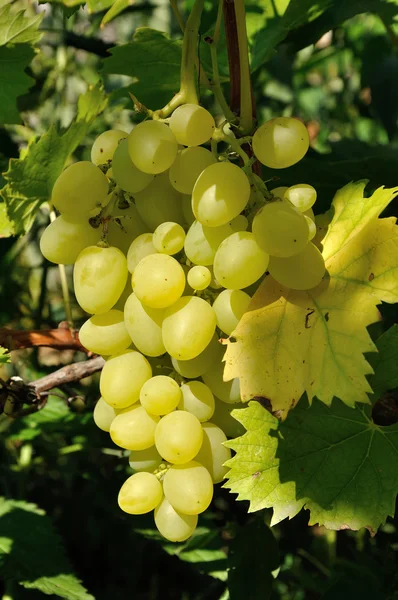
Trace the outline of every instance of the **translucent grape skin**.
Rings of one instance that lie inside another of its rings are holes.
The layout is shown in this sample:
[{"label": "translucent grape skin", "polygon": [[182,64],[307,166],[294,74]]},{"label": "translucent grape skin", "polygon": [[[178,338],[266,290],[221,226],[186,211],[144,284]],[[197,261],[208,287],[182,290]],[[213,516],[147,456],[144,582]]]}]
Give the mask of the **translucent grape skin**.
[{"label": "translucent grape skin", "polygon": [[160,356],[166,352],[163,342],[162,335],[162,324],[164,316],[164,309],[154,309],[143,305],[133,292],[127,299],[124,306],[124,315],[126,328],[136,348],[141,352],[147,356],[154,357]]},{"label": "translucent grape skin", "polygon": [[103,206],[107,203],[109,183],[107,178],[99,168],[90,161],[81,161],[73,164],[64,170],[57,179],[52,190],[52,202],[56,209],[60,211],[65,217],[72,221],[76,220],[78,221],[89,217],[91,212],[98,206]]},{"label": "translucent grape skin", "polygon": [[104,164],[112,160],[112,159],[120,141],[121,140],[127,137],[127,133],[123,131],[114,129],[103,132],[97,137],[91,149],[91,161],[96,165]]},{"label": "translucent grape skin", "polygon": [[139,192],[146,188],[154,178],[154,174],[145,173],[139,170],[131,160],[128,148],[128,140],[123,140],[117,147],[113,157],[112,166],[112,177],[122,190],[126,191],[132,194]]},{"label": "translucent grape skin", "polygon": [[167,461],[174,464],[183,464],[187,463],[193,459],[199,451],[203,440],[203,429],[197,417],[191,413],[184,410],[178,410],[169,413],[160,420],[156,428],[155,435],[155,441],[156,447],[161,456]]},{"label": "translucent grape skin", "polygon": [[308,239],[309,241],[313,239],[315,236],[317,232],[317,228],[314,220],[309,217],[310,216],[304,215],[307,222],[308,227],[309,231]]},{"label": "translucent grape skin", "polygon": [[154,231],[158,226],[167,221],[175,222],[183,225],[185,220],[182,208],[182,195],[173,188],[170,182],[168,173],[162,173],[154,178],[154,180],[143,190],[134,196],[137,210],[140,216],[147,226],[149,231]]},{"label": "translucent grape skin", "polygon": [[132,279],[133,286],[133,290],[139,300],[147,306],[158,309],[170,306],[176,302],[181,296],[184,290],[185,284],[185,274],[181,266],[173,257],[163,254],[152,254],[145,257],[139,262],[134,271]]},{"label": "translucent grape skin", "polygon": [[110,436],[115,444],[125,449],[132,450],[144,450],[153,446],[155,441],[155,431],[160,417],[147,413],[143,407],[139,405],[134,405],[116,416],[111,425],[110,430]]},{"label": "translucent grape skin", "polygon": [[259,246],[253,233],[244,231],[245,232],[235,232],[221,243],[216,253],[214,261],[214,275],[218,282],[226,288],[235,289],[242,289],[247,287],[254,283],[264,274],[267,269],[269,259],[269,255]]},{"label": "translucent grape skin", "polygon": [[288,117],[279,117],[270,120],[259,127],[254,134],[252,140],[253,151],[256,157],[261,163],[270,168],[278,169],[290,167],[300,161],[306,153],[309,147],[309,137],[308,132],[304,124],[300,121],[296,119]]},{"label": "translucent grape skin", "polygon": [[225,433],[219,427],[212,423],[209,422],[202,425],[203,431],[203,442],[200,450],[195,459],[200,463],[204,465],[211,475],[214,484],[219,483],[223,480],[228,470],[228,468],[222,465],[231,458],[231,450],[223,445],[227,440]]},{"label": "translucent grape skin", "polygon": [[205,511],[210,504],[213,494],[213,482],[209,471],[202,465],[195,461],[191,461],[182,465],[174,465],[167,471],[163,481],[163,485],[164,495],[176,511],[189,515],[196,515]]},{"label": "translucent grape skin", "polygon": [[124,351],[131,343],[131,339],[127,331],[124,321],[124,315],[122,311],[112,309],[108,312],[93,316],[84,323],[80,329],[79,334],[80,342],[91,352],[102,355],[112,355]]},{"label": "translucent grape skin", "polygon": [[78,302],[85,311],[92,314],[98,314],[106,312],[112,308],[119,298],[124,289],[128,275],[126,258],[120,250],[114,247],[109,247],[105,248],[96,246],[89,246],[82,251],[77,258],[75,265],[73,274],[75,295]]},{"label": "translucent grape skin", "polygon": [[78,256],[81,251],[88,246],[95,245],[99,240],[101,236],[101,230],[92,228],[87,219],[82,221],[70,221],[62,215],[58,217],[47,226],[40,238],[40,248],[41,252],[46,259],[56,264],[62,264],[66,265],[75,263]]},{"label": "translucent grape skin", "polygon": [[115,410],[104,401],[102,397],[100,397],[95,406],[93,413],[93,418],[95,423],[98,428],[105,432],[109,432],[110,428],[112,422],[116,416]]},{"label": "translucent grape skin", "polygon": [[301,212],[303,213],[310,209],[314,204],[317,197],[317,193],[314,187],[308,184],[297,184],[292,186],[285,191],[284,198],[286,199]]},{"label": "translucent grape skin", "polygon": [[199,381],[191,381],[181,385],[181,391],[182,397],[178,406],[179,410],[184,410],[192,413],[202,424],[212,418],[214,412],[215,402],[213,394],[208,386]]},{"label": "translucent grape skin", "polygon": [[171,116],[169,123],[170,128],[179,144],[186,146],[198,146],[208,141],[213,134],[215,127],[214,119],[210,112],[198,105],[189,103],[181,106],[176,109]]},{"label": "translucent grape skin", "polygon": [[283,201],[275,201],[267,204],[257,212],[253,220],[252,227],[253,234],[260,247],[271,256],[285,257],[292,256],[303,250],[308,241],[308,225],[303,214],[288,203]]},{"label": "translucent grape skin", "polygon": [[129,514],[145,514],[156,508],[162,500],[163,496],[162,486],[156,476],[150,473],[142,472],[134,474],[127,479],[120,490],[118,497],[118,504],[123,511]]},{"label": "translucent grape skin", "polygon": [[143,471],[152,472],[156,470],[162,462],[162,458],[158,452],[155,445],[154,445],[149,448],[143,450],[139,450],[131,451],[129,457],[129,466],[135,471],[139,472]]},{"label": "translucent grape skin", "polygon": [[199,176],[206,167],[217,162],[212,152],[200,146],[193,146],[191,147],[182,149],[178,154],[174,162],[169,171],[169,176],[171,184],[177,191],[186,194],[192,194],[193,189],[196,181]]},{"label": "translucent grape skin", "polygon": [[144,173],[157,174],[164,172],[172,165],[176,157],[178,149],[178,144],[172,130],[165,124],[159,121],[152,120],[148,120],[137,125],[128,136],[128,148],[130,157],[135,166]]},{"label": "translucent grape skin", "polygon": [[142,405],[149,413],[157,415],[165,415],[175,410],[181,401],[182,393],[178,383],[170,377],[162,375],[157,375],[148,380],[142,387],[140,393],[140,400]]},{"label": "translucent grape skin", "polygon": [[156,507],[154,512],[155,524],[162,536],[168,540],[174,542],[182,542],[188,539],[194,531],[197,525],[198,519],[198,515],[187,515],[176,511],[166,498],[163,498],[162,502]]},{"label": "translucent grape skin", "polygon": [[297,290],[306,290],[311,289],[318,285],[322,280],[325,273],[325,263],[321,253],[313,243],[309,242],[301,252],[288,258],[282,258],[272,257],[269,266],[269,271],[273,278],[281,284],[287,287]]},{"label": "translucent grape skin", "polygon": [[143,233],[133,240],[128,250],[127,257],[127,264],[129,272],[133,273],[136,267],[142,258],[151,254],[156,254],[157,250],[153,244],[153,233]]},{"label": "translucent grape skin", "polygon": [[155,229],[153,236],[153,243],[157,251],[157,252],[169,255],[174,255],[181,251],[184,246],[185,236],[185,232],[182,226],[174,222],[164,222]]},{"label": "translucent grape skin", "polygon": [[203,225],[198,221],[194,221],[190,227],[187,233],[184,244],[184,250],[189,260],[196,265],[209,266],[213,264],[215,255],[218,248],[222,241],[231,235],[233,231],[229,223],[218,227],[208,227]]},{"label": "translucent grape skin", "polygon": [[172,357],[172,364],[174,369],[182,376],[189,379],[195,379],[201,376],[208,370],[215,360],[220,360],[220,345],[218,341],[217,335],[214,335],[207,346],[205,348],[198,356],[190,360],[179,360]]},{"label": "translucent grape skin", "polygon": [[251,297],[245,292],[241,290],[234,290],[226,289],[219,294],[213,304],[213,309],[215,312],[217,320],[217,325],[222,331],[228,335],[232,334],[243,315],[248,309],[251,299]]},{"label": "translucent grape skin", "polygon": [[102,396],[107,403],[115,408],[122,409],[130,406],[138,401],[141,388],[146,381],[152,377],[152,370],[150,364],[147,360],[141,353],[131,350],[128,350],[118,355],[110,357],[105,364],[102,370],[100,378],[100,389]]},{"label": "translucent grape skin", "polygon": [[188,283],[192,289],[201,291],[207,288],[211,282],[212,276],[211,272],[207,267],[203,266],[195,266],[188,271],[187,279]]}]

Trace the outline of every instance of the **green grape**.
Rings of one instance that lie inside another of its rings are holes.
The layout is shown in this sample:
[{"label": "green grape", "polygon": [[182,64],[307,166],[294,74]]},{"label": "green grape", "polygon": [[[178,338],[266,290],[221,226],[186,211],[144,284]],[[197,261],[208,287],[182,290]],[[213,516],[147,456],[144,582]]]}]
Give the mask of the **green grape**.
[{"label": "green grape", "polygon": [[207,267],[203,266],[195,266],[189,270],[187,278],[188,283],[193,290],[202,290],[206,289],[209,285],[212,279],[212,275],[210,271]]},{"label": "green grape", "polygon": [[209,266],[213,264],[216,252],[222,241],[231,235],[233,231],[229,223],[218,227],[207,227],[203,225],[198,221],[194,221],[190,227],[185,238],[184,249],[187,257],[192,263],[203,266]]},{"label": "green grape", "polygon": [[153,236],[153,243],[157,251],[169,255],[174,255],[181,251],[184,246],[185,232],[180,224],[173,222],[164,222],[155,229]]},{"label": "green grape", "polygon": [[[225,364],[219,355],[219,359],[213,363],[210,367],[202,376],[203,381],[211,390],[216,397],[228,404],[236,404],[241,402],[240,387],[239,377],[225,382],[223,378]],[[223,352],[221,348],[221,357]]]},{"label": "green grape", "polygon": [[254,134],[252,140],[253,151],[256,157],[261,163],[270,168],[278,169],[290,167],[300,161],[306,153],[309,147],[309,137],[308,132],[304,124],[300,121],[294,118],[286,117],[279,117],[270,120],[259,127]]},{"label": "green grape", "polygon": [[163,496],[162,486],[156,476],[151,473],[141,472],[136,473],[129,477],[121,487],[118,497],[118,503],[120,507],[125,513],[138,515],[147,513],[153,510],[161,503]]},{"label": "green grape", "polygon": [[155,175],[144,172],[138,169],[132,161],[129,154],[129,145],[128,140],[123,140],[118,146],[113,157],[112,166],[112,176],[118,186],[123,190],[131,194],[134,194],[143,190],[150,184]]},{"label": "green grape", "polygon": [[126,255],[132,242],[141,235],[147,232],[147,227],[142,220],[134,204],[132,204],[127,208],[114,210],[116,216],[109,222],[108,231],[108,242],[109,244],[118,248]]},{"label": "green grape", "polygon": [[217,250],[214,261],[214,275],[217,280],[223,287],[233,289],[240,289],[245,288],[256,282],[265,272],[267,268],[269,260],[269,255],[259,246],[253,233],[247,232],[235,232],[223,241]]},{"label": "green grape", "polygon": [[230,405],[216,398],[215,399],[215,410],[212,418],[212,422],[222,429],[226,436],[230,438],[235,438],[244,435],[245,429],[242,424],[233,417],[231,413],[235,410],[239,410],[244,408],[248,405],[241,403]]},{"label": "green grape", "polygon": [[185,223],[189,228],[195,220],[195,215],[193,214],[192,207],[192,200],[191,195],[182,195],[182,210],[184,218]]},{"label": "green grape", "polygon": [[276,198],[283,200],[286,192],[289,189],[288,186],[280,186],[271,190],[271,194]]},{"label": "green grape", "polygon": [[133,273],[136,267],[141,260],[145,257],[157,253],[155,246],[153,244],[153,233],[143,233],[133,240],[128,250],[127,257],[127,264],[129,272]]},{"label": "green grape", "polygon": [[182,395],[181,390],[177,382],[170,377],[162,375],[157,375],[146,382],[141,389],[140,394],[140,400],[142,405],[149,413],[157,415],[165,415],[175,410],[179,403]]},{"label": "green grape", "polygon": [[93,418],[95,423],[98,428],[108,433],[112,422],[116,416],[115,410],[104,401],[101,396],[96,404],[93,413]]},{"label": "green grape", "polygon": [[198,178],[195,184],[192,194],[192,208],[197,220],[209,227],[218,227],[227,223],[240,214],[247,204],[250,196],[250,183],[244,171],[237,166],[227,161],[211,165],[204,170]]},{"label": "green grape", "polygon": [[286,199],[295,207],[301,212],[303,213],[308,210],[313,206],[315,202],[317,197],[317,193],[314,187],[308,184],[298,184],[290,187],[285,193],[284,198]]},{"label": "green grape", "polygon": [[166,352],[162,338],[162,324],[164,316],[164,309],[156,309],[143,305],[133,292],[128,298],[125,304],[124,311],[124,315],[126,328],[136,348],[141,352],[147,356],[154,357],[160,356]]},{"label": "green grape", "polygon": [[103,367],[100,378],[100,390],[102,396],[107,403],[115,408],[122,409],[130,406],[138,401],[141,387],[152,375],[152,370],[150,364],[143,355],[136,351],[131,350],[127,350],[122,353],[109,358]]},{"label": "green grape", "polygon": [[105,206],[108,201],[108,190],[109,186],[108,179],[99,168],[89,161],[81,161],[73,164],[63,171],[56,181],[52,190],[52,196],[51,201],[57,210],[70,220],[80,220],[88,217],[92,211],[98,207]]},{"label": "green grape", "polygon": [[153,121],[149,120],[136,125],[128,137],[128,148],[130,157],[135,166],[144,173],[154,174],[158,174],[163,172],[170,168],[176,158],[178,149],[178,144],[174,135],[170,128],[165,124],[159,121]]},{"label": "green grape", "polygon": [[251,299],[251,298],[248,294],[241,290],[224,289],[217,297],[212,306],[216,315],[217,325],[221,330],[229,336],[235,329],[245,312],[247,312]]},{"label": "green grape", "polygon": [[115,129],[105,131],[97,137],[91,149],[91,160],[95,165],[99,165],[107,163],[112,160],[119,143],[121,139],[127,138],[128,133]]},{"label": "green grape", "polygon": [[183,464],[188,462],[194,458],[198,452],[202,444],[203,438],[203,429],[197,417],[189,412],[183,410],[179,410],[168,413],[160,420],[156,428],[155,435],[155,443],[158,451],[163,458],[167,461],[174,464]]},{"label": "green grape", "polygon": [[110,436],[114,443],[120,447],[130,450],[144,450],[153,446],[155,442],[155,431],[159,420],[158,416],[148,414],[142,406],[138,405],[134,405],[116,416],[111,425],[110,430]]},{"label": "green grape", "polygon": [[70,222],[64,216],[59,216],[51,223],[45,229],[40,239],[40,248],[41,252],[46,259],[56,264],[73,264],[82,250],[88,246],[95,245],[99,240],[101,236],[101,230],[92,228],[88,221],[74,222]]},{"label": "green grape", "polygon": [[139,450],[131,451],[129,457],[129,465],[134,471],[141,472],[141,471],[152,472],[156,470],[162,462],[162,458],[158,452],[155,445],[154,445],[149,448],[143,450]]},{"label": "green grape", "polygon": [[179,144],[186,146],[198,146],[208,141],[214,133],[215,128],[215,124],[213,116],[207,110],[200,106],[195,104],[184,104],[176,109],[171,116],[169,123],[170,128]]},{"label": "green grape", "polygon": [[310,218],[311,220],[315,221],[315,216],[312,208],[311,208],[306,211],[303,212],[304,216],[306,216]]},{"label": "green grape", "polygon": [[213,482],[209,471],[202,465],[194,460],[188,463],[180,465],[174,465],[167,471],[163,481],[163,485],[164,495],[176,511],[189,515],[195,515],[204,512],[210,504],[213,494]]},{"label": "green grape", "polygon": [[187,360],[179,360],[173,357],[171,359],[174,369],[182,376],[189,379],[195,379],[199,377],[208,370],[214,361],[219,358],[220,350],[220,345],[218,341],[217,335],[213,335],[213,336],[209,343],[201,353],[193,359]]},{"label": "green grape", "polygon": [[200,146],[194,146],[184,149],[179,152],[176,159],[170,168],[169,172],[169,176],[171,184],[177,191],[186,194],[192,194],[195,183],[199,176],[206,167],[217,162],[212,152]]},{"label": "green grape", "polygon": [[215,331],[216,323],[216,316],[210,305],[204,300],[198,297],[190,296],[184,296],[177,301],[173,305],[166,309],[162,327],[163,342],[168,353],[173,357],[180,360],[189,360],[194,358],[200,354],[206,347],[212,338]]},{"label": "green grape", "polygon": [[180,225],[184,225],[184,217],[182,209],[182,195],[173,188],[170,183],[168,173],[164,173],[155,177],[153,181],[143,190],[135,195],[135,201],[138,212],[150,231],[154,231],[161,223],[168,221],[179,223]]},{"label": "green grape", "polygon": [[210,423],[203,423],[203,442],[200,450],[195,458],[199,463],[203,464],[209,472],[212,478],[214,484],[220,483],[224,479],[228,469],[228,468],[222,465],[231,458],[231,450],[223,445],[227,440],[225,433],[217,425]]},{"label": "green grape", "polygon": [[181,266],[173,257],[163,254],[152,254],[145,257],[139,262],[134,271],[132,278],[134,292],[140,301],[147,306],[154,308],[165,308],[175,303],[181,296],[184,290],[185,284],[185,274]]},{"label": "green grape", "polygon": [[244,231],[246,231],[249,225],[248,219],[243,215],[239,215],[233,219],[229,224],[233,232]]},{"label": "green grape", "polygon": [[97,354],[104,355],[112,355],[123,351],[131,345],[131,339],[125,325],[123,311],[112,309],[108,312],[93,316],[86,321],[82,326],[79,332],[79,338],[82,345],[90,351]]},{"label": "green grape", "polygon": [[306,215],[304,215],[308,226],[309,231],[308,238],[309,241],[313,239],[315,237],[317,230],[316,224],[315,223],[313,219]]},{"label": "green grape", "polygon": [[74,287],[76,298],[80,306],[87,312],[93,314],[97,314],[106,312],[110,310],[118,300],[124,289],[128,275],[126,258],[120,250],[114,247],[110,247],[104,248],[96,246],[89,246],[82,251],[77,258],[74,269]]},{"label": "green grape", "polygon": [[279,201],[275,201],[267,204],[258,211],[253,219],[252,230],[256,240],[260,247],[271,256],[286,257],[296,254],[302,250],[308,241],[308,226],[303,214],[287,202]]},{"label": "green grape", "polygon": [[214,412],[215,402],[214,397],[210,389],[203,383],[199,381],[189,381],[181,386],[182,397],[178,406],[179,410],[187,411],[195,416],[202,423],[209,420],[212,416]]},{"label": "green grape", "polygon": [[198,519],[198,515],[188,515],[177,512],[165,497],[162,501],[155,509],[154,514],[155,524],[161,535],[168,540],[174,542],[182,542],[188,539],[194,531],[197,525]]},{"label": "green grape", "polygon": [[306,290],[311,289],[319,284],[322,280],[325,273],[325,263],[321,253],[313,243],[309,242],[301,252],[288,258],[283,258],[271,257],[269,267],[269,271],[273,278],[281,284],[287,287],[297,290]]}]

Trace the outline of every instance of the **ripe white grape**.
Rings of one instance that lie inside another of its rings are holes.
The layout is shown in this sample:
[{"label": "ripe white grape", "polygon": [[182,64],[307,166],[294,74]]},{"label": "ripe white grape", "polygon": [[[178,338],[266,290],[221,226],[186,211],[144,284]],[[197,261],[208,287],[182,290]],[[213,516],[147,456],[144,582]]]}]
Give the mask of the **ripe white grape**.
[{"label": "ripe white grape", "polygon": [[322,255],[318,249],[313,243],[309,242],[301,252],[288,258],[283,258],[271,257],[269,267],[269,271],[273,278],[283,285],[296,290],[308,290],[318,285],[322,280],[325,273],[325,264]]},{"label": "ripe white grape", "polygon": [[241,423],[232,416],[232,411],[241,409],[246,407],[243,403],[239,403],[231,405],[224,402],[215,397],[215,410],[211,421],[218,426],[225,434],[228,438],[235,438],[244,435],[245,429]]},{"label": "ripe white grape", "polygon": [[138,401],[141,387],[152,375],[152,370],[150,364],[147,360],[141,353],[131,350],[126,350],[125,352],[109,358],[103,367],[100,378],[100,389],[102,396],[107,403],[115,408],[126,408]]},{"label": "ripe white grape", "polygon": [[275,201],[267,204],[258,211],[253,220],[252,230],[256,240],[260,247],[271,256],[286,257],[296,254],[302,250],[308,241],[308,225],[303,214],[294,207],[288,203],[283,201]]},{"label": "ripe white grape", "polygon": [[156,428],[155,435],[155,441],[156,447],[161,456],[167,461],[174,464],[183,464],[188,462],[194,458],[199,451],[203,440],[203,430],[199,421],[196,416],[184,410],[178,410],[169,413],[160,420]]},{"label": "ripe white grape", "polygon": [[151,254],[156,254],[157,250],[153,244],[153,233],[143,233],[133,240],[128,250],[127,257],[127,264],[129,272],[133,273],[136,267],[142,258]]},{"label": "ripe white grape", "polygon": [[124,315],[126,328],[136,348],[141,352],[147,356],[153,357],[160,356],[166,352],[163,342],[162,335],[162,324],[164,316],[164,309],[155,309],[143,305],[133,292],[127,299],[124,306]]},{"label": "ripe white grape", "polygon": [[199,381],[189,381],[181,386],[181,392],[182,396],[178,406],[179,410],[187,411],[195,415],[200,422],[203,423],[211,418],[214,412],[215,402],[213,394],[208,386]]},{"label": "ripe white grape", "polygon": [[158,309],[167,307],[175,303],[181,296],[184,290],[185,284],[185,273],[181,266],[173,257],[161,253],[145,256],[137,265],[132,276],[133,290],[139,300],[147,306]]},{"label": "ripe white grape", "polygon": [[286,192],[289,189],[288,186],[279,186],[271,190],[271,194],[276,198],[283,200]]},{"label": "ripe white grape", "polygon": [[193,189],[196,181],[199,176],[206,167],[217,162],[212,152],[200,146],[194,146],[184,149],[179,152],[176,159],[170,168],[169,173],[170,182],[177,191],[186,194],[192,194]]},{"label": "ripe white grape", "polygon": [[300,161],[306,153],[309,147],[309,137],[308,132],[304,124],[300,121],[294,118],[286,117],[280,117],[269,120],[259,127],[254,134],[252,140],[253,151],[257,159],[267,167],[277,169],[290,167]]},{"label": "ripe white grape", "polygon": [[233,233],[230,224],[226,224],[219,227],[208,227],[203,225],[198,221],[194,221],[190,227],[185,238],[184,249],[189,260],[195,264],[205,266],[213,265],[215,255],[218,248],[223,240]]},{"label": "ripe white grape", "polygon": [[178,149],[178,144],[172,130],[165,124],[158,121],[148,120],[137,125],[128,136],[128,148],[130,157],[137,168],[145,173],[156,174],[166,171],[173,163],[176,157]]},{"label": "ripe white grape", "polygon": [[131,204],[128,208],[115,210],[115,217],[119,220],[119,224],[115,219],[111,220],[108,226],[108,243],[120,249],[123,253],[127,255],[130,245],[134,239],[147,232],[148,229],[142,220],[134,204]]},{"label": "ripe white grape", "polygon": [[162,486],[156,476],[151,473],[142,472],[136,473],[129,477],[121,487],[118,497],[118,504],[123,511],[129,514],[145,514],[156,508],[162,500],[163,496]]},{"label": "ripe white grape", "polygon": [[40,249],[44,257],[51,262],[58,264],[73,264],[82,250],[88,246],[95,245],[99,240],[101,236],[101,229],[95,229],[89,224],[88,220],[71,222],[61,215],[46,227],[40,239]]},{"label": "ripe white grape", "polygon": [[156,375],[146,382],[141,389],[140,394],[140,402],[147,412],[157,415],[165,415],[175,410],[181,401],[182,393],[178,383],[170,377],[163,375]]},{"label": "ripe white grape", "polygon": [[108,192],[109,186],[108,179],[99,168],[89,161],[81,161],[73,164],[64,170],[57,179],[52,190],[52,196],[51,201],[57,210],[70,220],[80,220],[87,217],[97,207],[105,206],[108,200]]},{"label": "ripe white grape", "polygon": [[237,166],[227,161],[214,164],[207,167],[198,178],[195,184],[192,194],[192,208],[197,220],[209,227],[218,227],[227,223],[240,214],[246,206],[250,196],[250,183],[244,171]]},{"label": "ripe white grape", "polygon": [[181,251],[184,246],[185,232],[182,226],[177,223],[168,221],[159,225],[155,230],[153,236],[153,243],[157,251],[169,255],[174,255]]},{"label": "ripe white grape", "polygon": [[112,355],[123,351],[131,345],[131,339],[125,325],[123,311],[113,309],[99,315],[94,315],[85,322],[80,329],[79,334],[80,342],[90,351],[102,355]]},{"label": "ripe white grape", "polygon": [[134,194],[143,190],[150,184],[154,177],[154,175],[139,170],[131,160],[128,147],[128,140],[123,140],[118,146],[114,154],[112,164],[112,177],[120,188],[125,191]]},{"label": "ripe white grape", "polygon": [[102,397],[100,397],[95,406],[93,413],[93,418],[95,423],[98,428],[108,433],[112,422],[116,416],[115,410],[104,401]]},{"label": "ripe white grape", "polygon": [[155,445],[154,445],[149,448],[143,450],[139,450],[131,451],[129,457],[129,466],[135,471],[139,472],[143,471],[152,472],[156,470],[162,462],[162,458],[158,452]]},{"label": "ripe white grape", "polygon": [[192,359],[188,360],[180,360],[173,357],[171,359],[174,369],[182,376],[189,379],[195,379],[200,376],[208,370],[215,360],[220,360],[220,345],[215,334],[205,348],[199,355]]},{"label": "ripe white grape", "polygon": [[112,160],[119,143],[122,139],[126,138],[128,134],[120,130],[114,129],[105,131],[97,137],[91,149],[91,160],[95,165],[99,165],[107,163]]},{"label": "ripe white grape", "polygon": [[200,298],[192,296],[184,296],[178,300],[175,304],[166,309],[162,327],[163,342],[168,353],[173,357],[179,360],[189,360],[194,358],[200,354],[206,347],[212,338],[215,331],[216,323],[216,316],[210,305],[204,300]]},{"label": "ripe white grape", "polygon": [[224,289],[217,297],[212,306],[216,315],[217,325],[222,331],[228,335],[232,334],[243,315],[248,309],[251,299],[251,297],[245,292],[241,290]]},{"label": "ripe white grape", "polygon": [[187,515],[176,511],[166,498],[163,498],[162,502],[156,507],[154,512],[155,524],[162,536],[168,540],[174,542],[181,542],[186,540],[192,535],[197,525],[198,519],[198,515]]},{"label": "ripe white grape", "polygon": [[246,231],[249,225],[248,218],[247,220],[246,216],[240,214],[232,220],[229,224],[233,232],[244,231]]},{"label": "ripe white grape", "polygon": [[308,239],[309,241],[313,239],[315,236],[317,231],[317,227],[316,226],[315,221],[308,216],[306,215],[304,215],[308,226],[309,232]]},{"label": "ripe white grape", "polygon": [[174,465],[167,471],[163,481],[163,488],[165,496],[175,510],[185,514],[192,515],[200,514],[206,510],[210,504],[213,494],[213,482],[209,471],[202,465],[196,461],[192,461],[182,465]]},{"label": "ripe white grape", "polygon": [[153,446],[155,441],[155,431],[159,420],[158,416],[147,413],[143,407],[139,405],[134,405],[116,416],[111,425],[110,430],[110,436],[115,444],[125,449],[132,450],[144,450]]},{"label": "ripe white grape", "polygon": [[212,276],[211,272],[207,267],[203,266],[195,266],[188,271],[187,279],[188,283],[193,290],[203,290],[207,288],[211,282]]},{"label": "ripe white grape", "polygon": [[182,195],[172,187],[169,178],[168,173],[164,173],[155,177],[153,181],[143,190],[134,196],[137,209],[142,219],[146,224],[149,230],[153,231],[164,222],[169,221],[178,223],[184,225],[184,217],[182,209]]},{"label": "ripe white grape", "polygon": [[77,258],[75,265],[73,274],[75,295],[78,302],[85,311],[92,314],[98,314],[106,312],[110,310],[118,300],[124,289],[127,279],[128,274],[126,257],[118,248],[112,247],[105,248],[96,246],[89,246],[82,251]]},{"label": "ripe white grape", "polygon": [[125,304],[132,292],[131,284],[131,280],[132,279],[128,278],[124,289],[121,295],[118,300],[114,306],[114,309],[124,311]]},{"label": "ripe white grape", "polygon": [[264,274],[267,269],[269,259],[269,255],[259,246],[253,233],[244,231],[245,232],[235,232],[223,241],[220,245],[216,253],[214,261],[214,275],[217,280],[223,287],[233,289],[242,289],[247,287],[254,283]]},{"label": "ripe white grape", "polygon": [[286,199],[301,212],[303,213],[310,209],[314,204],[317,197],[317,193],[314,187],[308,184],[297,184],[287,189],[285,193],[284,198]]},{"label": "ripe white grape", "polygon": [[229,381],[224,381],[223,376],[225,363],[220,360],[216,360],[211,366],[202,376],[203,381],[211,390],[216,397],[228,404],[236,404],[241,402],[240,387],[240,382],[238,377]]},{"label": "ripe white grape", "polygon": [[208,141],[213,134],[215,127],[214,119],[210,112],[198,105],[194,104],[184,104],[176,109],[171,116],[169,123],[170,128],[179,144],[186,146],[198,146]]},{"label": "ripe white grape", "polygon": [[223,445],[228,439],[222,429],[211,422],[202,424],[203,432],[203,442],[200,450],[195,458],[199,463],[203,464],[209,472],[213,480],[214,484],[219,483],[223,480],[228,470],[228,468],[222,465],[231,458],[231,450]]}]

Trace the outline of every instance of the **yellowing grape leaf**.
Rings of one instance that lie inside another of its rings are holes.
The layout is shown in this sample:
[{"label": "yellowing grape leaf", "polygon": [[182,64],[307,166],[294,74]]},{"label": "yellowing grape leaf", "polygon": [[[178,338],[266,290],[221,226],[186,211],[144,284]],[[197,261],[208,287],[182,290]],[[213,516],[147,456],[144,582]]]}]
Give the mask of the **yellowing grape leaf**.
[{"label": "yellowing grape leaf", "polygon": [[329,275],[318,287],[306,292],[292,291],[277,284],[270,276],[266,277],[253,298],[251,311],[245,314],[227,342],[224,379],[240,378],[242,400],[248,400],[259,395],[271,401],[272,409],[284,417],[306,391],[310,402],[314,396],[330,406],[334,395],[351,407],[357,402],[367,403],[371,388],[365,377],[373,371],[364,356],[365,352],[376,352],[366,327],[381,318],[377,306],[382,301],[391,303],[398,302],[398,229],[393,218],[378,219],[379,215],[398,193],[398,188],[390,189],[379,188],[369,199],[364,197],[365,181],[349,184],[338,191],[333,201],[334,215],[323,243],[323,253]]}]

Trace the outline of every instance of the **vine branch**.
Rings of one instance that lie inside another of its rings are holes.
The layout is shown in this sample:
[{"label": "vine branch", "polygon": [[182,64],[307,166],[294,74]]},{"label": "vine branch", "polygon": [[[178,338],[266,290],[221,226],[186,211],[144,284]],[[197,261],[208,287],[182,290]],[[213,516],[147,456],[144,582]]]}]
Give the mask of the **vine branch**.
[{"label": "vine branch", "polygon": [[49,347],[60,350],[72,350],[88,352],[80,342],[77,331],[62,327],[57,329],[35,330],[27,331],[5,328],[0,328],[0,346],[7,347],[10,351],[36,347]]}]

